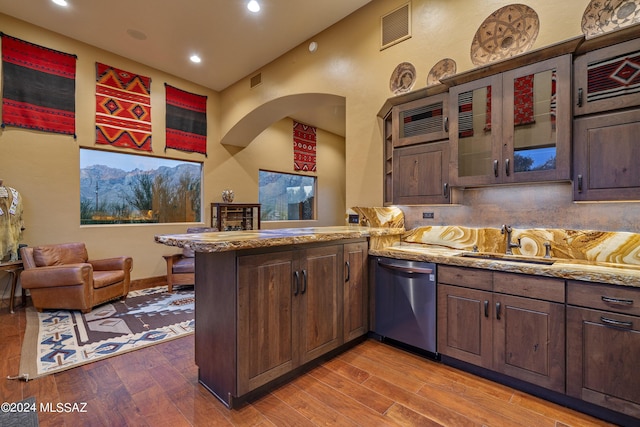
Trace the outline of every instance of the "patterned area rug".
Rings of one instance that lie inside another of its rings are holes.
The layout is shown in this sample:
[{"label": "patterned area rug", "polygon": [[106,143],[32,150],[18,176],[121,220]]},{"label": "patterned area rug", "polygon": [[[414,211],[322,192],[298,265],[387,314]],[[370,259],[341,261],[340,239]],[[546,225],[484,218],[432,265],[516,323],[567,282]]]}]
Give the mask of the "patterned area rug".
[{"label": "patterned area rug", "polygon": [[31,306],[27,311],[27,323],[20,364],[20,374],[27,374],[30,379],[69,369],[81,365],[193,333],[195,325],[194,298],[193,286],[174,289],[173,293],[167,293],[167,286],[138,291],[131,291],[125,301],[116,301],[99,306],[87,314],[76,311],[46,311],[39,313]]}]

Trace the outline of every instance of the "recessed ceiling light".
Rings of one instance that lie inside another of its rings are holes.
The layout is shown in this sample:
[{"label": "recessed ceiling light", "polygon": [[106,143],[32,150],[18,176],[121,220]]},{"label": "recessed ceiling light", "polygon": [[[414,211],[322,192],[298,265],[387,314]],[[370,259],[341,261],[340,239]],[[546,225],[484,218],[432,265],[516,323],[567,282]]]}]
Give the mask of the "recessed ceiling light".
[{"label": "recessed ceiling light", "polygon": [[255,0],[250,0],[247,5],[248,10],[252,12],[256,13],[260,11],[260,4]]},{"label": "recessed ceiling light", "polygon": [[53,2],[54,3],[60,6],[64,6],[64,7],[68,6],[68,4],[66,0],[52,0]]},{"label": "recessed ceiling light", "polygon": [[201,58],[196,54],[193,54],[190,58],[190,60],[194,63],[199,63],[201,62]]}]

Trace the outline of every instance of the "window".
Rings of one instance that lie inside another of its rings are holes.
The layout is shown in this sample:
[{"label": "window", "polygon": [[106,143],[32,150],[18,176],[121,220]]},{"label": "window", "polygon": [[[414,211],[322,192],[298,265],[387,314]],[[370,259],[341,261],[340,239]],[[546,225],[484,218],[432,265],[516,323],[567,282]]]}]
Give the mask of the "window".
[{"label": "window", "polygon": [[132,154],[80,148],[80,222],[85,225],[92,224],[159,223],[190,222],[201,222],[201,197],[202,163]]},{"label": "window", "polygon": [[314,201],[315,199],[316,177],[312,176],[300,175],[266,171],[260,170],[259,175],[259,201],[261,205],[261,221],[270,221],[312,220],[316,218]]}]

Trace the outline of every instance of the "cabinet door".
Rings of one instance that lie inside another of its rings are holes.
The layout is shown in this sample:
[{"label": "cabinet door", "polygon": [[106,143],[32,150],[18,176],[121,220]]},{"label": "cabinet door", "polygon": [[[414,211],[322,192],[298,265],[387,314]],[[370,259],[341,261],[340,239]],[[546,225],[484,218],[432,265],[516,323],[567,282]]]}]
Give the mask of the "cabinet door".
[{"label": "cabinet door", "polygon": [[393,146],[398,147],[426,142],[430,142],[448,139],[448,93],[441,93],[394,107],[392,111],[394,127],[393,130]]},{"label": "cabinet door", "polygon": [[394,150],[393,159],[394,168],[393,175],[394,179],[393,190],[394,194],[393,199],[394,204],[415,204],[448,203],[449,199],[448,177],[449,153],[449,142],[444,143],[437,143],[423,144],[416,146],[399,148]]},{"label": "cabinet door", "polygon": [[451,143],[451,183],[458,186],[495,184],[502,181],[502,80],[501,75],[495,75],[450,88],[450,130],[449,135]]},{"label": "cabinet door", "polygon": [[569,306],[567,310],[567,394],[600,406],[635,417],[640,419],[640,374],[638,370],[640,363],[640,318],[626,315]]},{"label": "cabinet door", "polygon": [[368,247],[367,242],[351,243],[344,246],[344,317],[343,315],[344,329],[343,333],[344,343],[364,335],[368,332]]},{"label": "cabinet door", "polygon": [[580,115],[608,111],[640,105],[640,72],[640,37],[629,41],[589,52],[576,58],[574,62],[574,92],[575,100],[574,115]]},{"label": "cabinet door", "polygon": [[500,294],[494,294],[494,369],[499,372],[561,393],[565,392],[565,339],[564,304]]},{"label": "cabinet door", "polygon": [[640,169],[637,164],[640,157],[640,145],[637,140],[640,133],[640,109],[581,118],[574,120],[574,199],[579,201],[588,200],[606,201],[611,200],[640,200]]},{"label": "cabinet door", "polygon": [[296,365],[293,349],[298,347],[297,323],[293,320],[294,298],[293,274],[297,269],[293,251],[280,252],[238,257],[238,306],[237,335],[238,357],[238,395],[242,395],[293,369]]},{"label": "cabinet door", "polygon": [[342,274],[343,254],[343,245],[334,245],[305,249],[300,252],[300,265],[298,271],[300,282],[300,292],[295,316],[296,326],[300,331],[300,341],[299,352],[300,364],[314,359],[342,344],[343,328],[343,278]]},{"label": "cabinet door", "polygon": [[491,315],[492,297],[490,292],[438,284],[437,290],[438,300],[437,308],[438,314],[438,352],[475,365],[491,369],[492,365],[492,322]]},{"label": "cabinet door", "polygon": [[571,86],[570,82],[571,64],[571,55],[564,55],[503,73],[503,162],[502,166],[503,182],[530,182],[564,180],[570,180],[571,144]]}]

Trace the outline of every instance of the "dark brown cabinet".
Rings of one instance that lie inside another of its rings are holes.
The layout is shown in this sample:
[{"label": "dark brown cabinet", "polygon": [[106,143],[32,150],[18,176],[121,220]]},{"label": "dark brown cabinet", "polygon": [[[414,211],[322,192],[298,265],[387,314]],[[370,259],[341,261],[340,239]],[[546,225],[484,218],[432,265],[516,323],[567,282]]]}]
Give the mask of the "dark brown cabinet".
[{"label": "dark brown cabinet", "polygon": [[564,392],[565,380],[564,280],[457,267],[439,266],[438,283],[438,351],[444,355],[454,358],[559,392]]},{"label": "dark brown cabinet", "polygon": [[622,43],[590,51],[582,55],[577,56],[574,61],[574,116],[610,111],[625,108],[640,106],[640,72],[640,39],[636,38]]},{"label": "dark brown cabinet", "polygon": [[457,186],[469,186],[511,183],[571,180],[571,83],[571,55],[567,54],[450,87],[450,98],[451,184]]},{"label": "dark brown cabinet", "polygon": [[588,283],[569,280],[567,290],[567,381],[567,394],[583,400],[640,419],[640,374],[637,368],[640,364],[640,289]]},{"label": "dark brown cabinet", "polygon": [[640,109],[631,110],[578,118],[574,122],[574,200],[581,201],[599,201],[636,200],[640,199],[640,169],[637,164],[640,157],[640,145],[637,140],[640,133]]},{"label": "dark brown cabinet", "polygon": [[242,395],[297,367],[338,347],[342,342],[343,306],[342,277],[343,245],[331,245],[284,252],[242,256],[238,259],[238,394]]},{"label": "dark brown cabinet", "polygon": [[347,342],[365,335],[369,331],[368,314],[369,301],[368,284],[368,244],[366,242],[344,244],[344,296],[343,303],[344,313],[343,320],[344,332],[343,330],[344,341]]},{"label": "dark brown cabinet", "polygon": [[340,348],[344,344],[368,333],[368,287],[367,264],[368,242],[363,238],[268,248],[260,248],[226,252],[196,253],[196,292],[198,296],[196,311],[196,361],[199,371],[199,380],[229,407],[233,407],[254,395],[277,380],[305,369],[306,365]]},{"label": "dark brown cabinet", "polygon": [[574,114],[576,118],[574,122],[574,201],[597,201],[640,200],[640,171],[637,166],[637,160],[640,156],[640,145],[637,140],[640,130],[640,48],[640,39],[634,39],[626,42],[591,51],[577,57],[574,62],[574,89],[575,95]]},{"label": "dark brown cabinet", "polygon": [[393,155],[393,203],[402,205],[419,204],[428,204],[449,203],[449,195],[448,174],[449,168],[449,142],[432,143],[394,149]]},{"label": "dark brown cabinet", "polygon": [[407,101],[393,106],[391,110],[384,118],[384,205],[399,204],[438,204],[449,203],[449,156],[448,125],[449,97],[444,85],[436,85],[411,95]]}]

